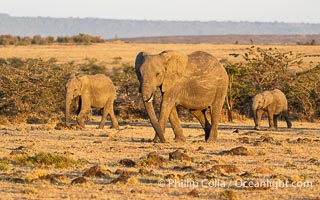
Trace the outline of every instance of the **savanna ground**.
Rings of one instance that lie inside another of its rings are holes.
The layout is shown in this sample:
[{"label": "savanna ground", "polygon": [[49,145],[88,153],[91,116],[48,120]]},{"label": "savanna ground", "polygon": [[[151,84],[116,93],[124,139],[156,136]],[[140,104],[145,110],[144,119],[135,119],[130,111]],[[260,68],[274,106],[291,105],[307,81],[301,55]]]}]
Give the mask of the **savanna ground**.
[{"label": "savanna ground", "polygon": [[[0,199],[38,199],[42,198],[63,199],[151,199],[183,199],[189,197],[198,197],[206,199],[320,199],[320,159],[319,155],[320,133],[320,124],[294,121],[292,129],[287,129],[284,122],[279,122],[279,131],[253,131],[253,121],[249,119],[232,123],[221,123],[219,129],[219,140],[211,144],[204,142],[204,133],[196,122],[183,122],[184,133],[187,138],[187,143],[174,143],[172,129],[167,128],[166,135],[169,142],[165,144],[151,143],[154,132],[148,121],[133,119],[119,120],[121,126],[119,130],[108,129],[100,130],[96,129],[100,117],[95,115],[85,130],[57,128],[55,123],[37,125],[33,124],[9,124],[0,126],[1,143],[0,148],[1,155],[0,166]],[[107,67],[111,69],[123,63],[133,63],[137,53],[142,50],[155,53],[168,49],[177,50],[187,53],[197,50],[203,50],[211,53],[220,59],[230,59],[227,54],[243,52],[248,46],[244,45],[174,44],[139,44],[110,43],[85,46],[81,45],[15,46],[0,47],[0,57],[42,58],[47,59],[53,57],[62,62],[83,62],[83,59],[94,58],[101,62],[105,62]],[[320,51],[319,46],[277,46],[279,50],[314,54]],[[114,62],[116,58],[122,62]],[[268,127],[265,120],[263,126]]]}]

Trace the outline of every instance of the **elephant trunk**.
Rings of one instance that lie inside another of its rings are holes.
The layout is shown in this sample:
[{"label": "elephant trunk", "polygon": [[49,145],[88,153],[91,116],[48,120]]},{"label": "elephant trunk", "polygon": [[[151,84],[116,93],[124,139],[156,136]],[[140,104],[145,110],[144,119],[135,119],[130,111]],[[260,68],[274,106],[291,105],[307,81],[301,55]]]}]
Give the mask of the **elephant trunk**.
[{"label": "elephant trunk", "polygon": [[154,90],[150,87],[143,86],[142,89],[142,93],[143,101],[146,102],[151,103],[153,100],[153,95],[155,90]]},{"label": "elephant trunk", "polygon": [[156,135],[160,140],[160,142],[164,143],[165,141],[164,134],[163,136],[162,130],[159,123],[154,110],[153,104],[152,102],[144,101],[144,104],[146,109],[151,123],[156,133]]},{"label": "elephant trunk", "polygon": [[66,93],[66,98],[65,113],[65,120],[66,126],[70,126],[70,108],[73,97],[73,95],[69,92]]}]

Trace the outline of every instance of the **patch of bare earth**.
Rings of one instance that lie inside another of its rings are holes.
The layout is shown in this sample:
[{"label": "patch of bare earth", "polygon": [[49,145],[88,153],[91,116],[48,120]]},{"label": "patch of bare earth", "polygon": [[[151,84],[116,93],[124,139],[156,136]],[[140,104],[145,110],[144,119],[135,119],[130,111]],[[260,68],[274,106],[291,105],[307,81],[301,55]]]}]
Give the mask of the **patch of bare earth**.
[{"label": "patch of bare earth", "polygon": [[[163,144],[150,142],[154,135],[154,131],[148,122],[128,124],[121,126],[120,130],[109,129],[99,130],[95,128],[98,122],[94,125],[88,125],[85,130],[71,129],[54,130],[55,124],[37,125],[8,125],[0,127],[1,142],[0,147],[0,196],[4,199],[37,199],[41,198],[68,199],[124,199],[128,198],[179,199],[190,198],[215,199],[319,199],[320,189],[320,159],[319,155],[320,145],[320,124],[294,122],[294,129],[281,128],[277,131],[253,131],[252,121],[235,124],[221,124],[219,131],[219,140],[214,143],[204,143],[204,134],[198,123],[183,123],[184,133],[187,139],[186,143],[174,143],[172,130],[168,128],[166,132],[167,143]],[[280,122],[279,127],[285,127],[284,123]],[[234,132],[235,127],[238,131]]]}]

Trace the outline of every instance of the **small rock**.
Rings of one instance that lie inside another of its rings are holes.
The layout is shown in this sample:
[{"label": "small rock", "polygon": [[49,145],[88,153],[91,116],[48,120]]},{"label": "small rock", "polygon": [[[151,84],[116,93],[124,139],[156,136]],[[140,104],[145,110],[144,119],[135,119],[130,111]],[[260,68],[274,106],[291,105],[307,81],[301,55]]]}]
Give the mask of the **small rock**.
[{"label": "small rock", "polygon": [[237,147],[227,151],[223,151],[219,154],[224,155],[253,155],[254,153],[255,152],[251,151],[244,147],[240,146],[241,147]]},{"label": "small rock", "polygon": [[121,174],[119,177],[111,181],[111,183],[115,184],[116,183],[123,183],[123,184],[127,183],[129,179],[131,176],[128,174]]},{"label": "small rock", "polygon": [[20,146],[14,149],[15,150],[23,150],[28,149],[24,146]]},{"label": "small rock", "polygon": [[318,159],[312,158],[308,160],[308,162],[313,163],[317,163],[319,161],[317,160]]},{"label": "small rock", "polygon": [[[188,172],[190,173],[185,174],[182,176],[184,180],[194,180],[198,178],[198,174],[193,172]],[[181,175],[177,175],[180,176],[181,178]]]},{"label": "small rock", "polygon": [[72,185],[77,184],[83,184],[87,182],[87,180],[83,177],[79,177],[74,179],[73,179],[71,183]]},{"label": "small rock", "polygon": [[240,137],[242,138],[238,138],[238,139],[240,142],[248,144],[249,142],[249,138],[247,137]]},{"label": "small rock", "polygon": [[21,178],[9,178],[10,183],[11,182],[18,183],[26,183],[26,180]]},{"label": "small rock", "polygon": [[176,180],[177,178],[178,177],[174,174],[168,174],[165,176],[164,177],[165,180],[171,179],[172,180]]},{"label": "small rock", "polygon": [[199,146],[197,150],[198,151],[204,151],[204,147],[203,146]]},{"label": "small rock", "polygon": [[27,155],[27,153],[23,151],[19,150],[14,150],[10,152],[10,155]]},{"label": "small rock", "polygon": [[187,196],[194,197],[199,197],[199,192],[195,189],[191,190],[187,195]]},{"label": "small rock", "polygon": [[140,170],[139,168],[139,174],[144,175],[150,175],[151,173],[149,170],[141,168]]},{"label": "small rock", "polygon": [[119,161],[120,164],[126,167],[133,167],[137,164],[132,160],[130,159],[123,159]]},{"label": "small rock", "polygon": [[253,174],[249,172],[245,172],[239,176],[241,176],[241,177],[245,178],[249,178],[253,177]]},{"label": "small rock", "polygon": [[228,190],[224,190],[224,191],[219,193],[218,199],[223,200],[237,200],[239,199],[234,191],[232,190],[226,189]]},{"label": "small rock", "polygon": [[225,173],[229,174],[233,174],[240,173],[240,169],[239,169],[234,165],[216,165],[214,166],[210,169],[207,171],[214,173],[220,173],[225,174]]},{"label": "small rock", "polygon": [[129,176],[130,173],[127,171],[119,169],[118,168],[115,172],[115,174],[127,176]]},{"label": "small rock", "polygon": [[267,167],[258,167],[253,170],[254,173],[263,174],[268,174],[273,172],[273,170],[271,168]]},{"label": "small rock", "polygon": [[303,138],[302,140],[302,138],[298,138],[297,141],[299,143],[307,143],[311,142],[311,139],[307,138]]},{"label": "small rock", "polygon": [[191,158],[186,154],[182,152],[180,151],[182,150],[176,150],[175,152],[169,153],[169,160],[174,160],[187,161],[191,161]]},{"label": "small rock", "polygon": [[271,143],[275,140],[271,137],[265,137],[262,141],[266,143]]},{"label": "small rock", "polygon": [[48,174],[44,176],[40,176],[39,179],[45,180],[49,180],[51,184],[55,184],[57,185],[61,184],[61,180],[65,180],[69,179],[64,175],[58,174]]},{"label": "small rock", "polygon": [[103,166],[99,165],[95,165],[97,166],[94,166],[90,168],[83,173],[83,176],[88,177],[110,177],[108,173],[109,172],[106,172],[103,168]]},{"label": "small rock", "polygon": [[144,192],[142,190],[134,189],[133,189],[129,192],[133,193],[137,193],[140,194]]},{"label": "small rock", "polygon": [[167,163],[167,160],[161,156],[156,152],[152,152],[148,154],[146,159],[139,161],[138,165],[141,166],[145,166],[149,167],[156,166],[162,166],[166,161]]},{"label": "small rock", "polygon": [[181,166],[176,166],[172,169],[174,170],[183,171],[189,171],[196,170],[191,166],[187,166],[179,167]]}]

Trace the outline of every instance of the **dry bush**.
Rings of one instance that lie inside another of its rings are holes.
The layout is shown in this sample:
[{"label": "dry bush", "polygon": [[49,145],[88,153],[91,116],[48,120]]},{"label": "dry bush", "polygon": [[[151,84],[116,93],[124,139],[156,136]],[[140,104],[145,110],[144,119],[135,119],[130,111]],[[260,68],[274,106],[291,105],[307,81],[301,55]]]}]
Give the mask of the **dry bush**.
[{"label": "dry bush", "polygon": [[54,168],[61,168],[59,169],[67,168],[73,166],[79,162],[69,157],[55,153],[40,152],[32,156],[24,155],[20,155],[13,158],[12,160],[14,164],[36,167],[42,167],[51,166]]},{"label": "dry bush", "polygon": [[[64,87],[68,73],[72,66],[57,64],[55,60],[51,59],[46,61],[41,59],[30,59],[10,58],[5,60],[0,68],[0,115],[6,116],[11,122],[14,118],[16,122],[25,120],[30,123],[46,123],[49,121],[57,119],[61,114],[64,109]],[[16,120],[20,115],[21,119]]]}]

